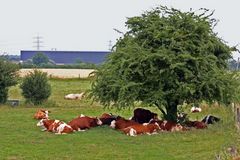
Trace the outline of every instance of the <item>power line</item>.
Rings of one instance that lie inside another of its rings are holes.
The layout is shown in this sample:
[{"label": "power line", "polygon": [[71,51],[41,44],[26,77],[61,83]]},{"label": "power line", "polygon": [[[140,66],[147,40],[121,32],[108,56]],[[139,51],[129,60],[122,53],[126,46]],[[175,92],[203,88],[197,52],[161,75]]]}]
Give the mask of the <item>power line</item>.
[{"label": "power line", "polygon": [[37,49],[37,50],[41,50],[39,49],[44,46],[40,45],[44,42],[42,40],[43,38],[39,36],[34,37],[32,38],[36,40],[32,43],[36,44],[37,45],[33,47]]}]

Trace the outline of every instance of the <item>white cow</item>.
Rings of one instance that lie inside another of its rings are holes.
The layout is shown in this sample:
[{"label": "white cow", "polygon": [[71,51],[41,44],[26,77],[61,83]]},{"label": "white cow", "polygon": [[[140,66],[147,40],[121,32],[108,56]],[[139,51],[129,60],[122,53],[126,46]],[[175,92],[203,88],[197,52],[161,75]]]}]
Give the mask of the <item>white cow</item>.
[{"label": "white cow", "polygon": [[201,112],[203,110],[199,107],[197,107],[193,106],[191,109],[192,114],[193,113],[197,112]]},{"label": "white cow", "polygon": [[72,100],[80,99],[81,100],[83,98],[84,94],[84,92],[83,92],[79,94],[69,94],[64,96],[65,99]]}]

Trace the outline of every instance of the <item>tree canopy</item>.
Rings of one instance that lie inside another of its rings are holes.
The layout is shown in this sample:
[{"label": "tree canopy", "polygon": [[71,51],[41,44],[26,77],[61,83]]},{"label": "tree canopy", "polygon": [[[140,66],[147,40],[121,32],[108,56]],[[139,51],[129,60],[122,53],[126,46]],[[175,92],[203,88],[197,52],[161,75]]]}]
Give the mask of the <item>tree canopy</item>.
[{"label": "tree canopy", "polygon": [[233,100],[236,90],[237,83],[234,79],[234,74],[226,71],[227,67],[227,61],[231,56],[231,49],[213,30],[216,24],[216,20],[211,18],[213,13],[205,9],[200,9],[198,13],[193,11],[185,12],[172,8],[161,6],[145,12],[140,16],[129,18],[126,23],[128,30],[117,42],[114,47],[112,52],[108,57],[106,61],[96,73],[96,79],[92,86],[92,95],[95,99],[105,105],[114,104],[120,108],[131,106],[137,101],[158,107],[162,113],[164,118],[168,120],[176,121],[177,115],[177,106],[182,104],[183,102],[194,103],[204,100],[208,102],[216,101],[226,104]]},{"label": "tree canopy", "polygon": [[32,57],[32,63],[36,65],[37,66],[39,66],[43,64],[48,64],[49,60],[49,58],[44,54],[40,52],[36,54]]}]

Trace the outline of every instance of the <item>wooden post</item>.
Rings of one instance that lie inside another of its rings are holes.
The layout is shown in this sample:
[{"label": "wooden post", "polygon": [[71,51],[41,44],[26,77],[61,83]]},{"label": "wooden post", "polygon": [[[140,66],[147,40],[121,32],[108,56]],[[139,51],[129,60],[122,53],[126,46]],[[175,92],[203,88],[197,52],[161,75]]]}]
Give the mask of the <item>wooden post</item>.
[{"label": "wooden post", "polygon": [[235,114],[236,118],[236,120],[237,128],[240,129],[240,107],[238,106],[236,106]]},{"label": "wooden post", "polygon": [[240,108],[237,108],[237,122],[240,123]]}]

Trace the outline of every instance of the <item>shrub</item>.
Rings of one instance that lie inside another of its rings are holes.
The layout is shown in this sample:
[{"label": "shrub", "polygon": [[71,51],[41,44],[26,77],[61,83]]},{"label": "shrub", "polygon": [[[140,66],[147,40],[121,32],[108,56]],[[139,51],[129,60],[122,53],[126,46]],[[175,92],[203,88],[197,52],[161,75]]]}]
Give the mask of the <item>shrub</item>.
[{"label": "shrub", "polygon": [[7,101],[8,93],[8,89],[9,87],[14,85],[17,84],[18,76],[17,72],[19,68],[18,65],[10,62],[1,57],[0,58],[0,104],[2,104],[6,102]]},{"label": "shrub", "polygon": [[24,78],[22,83],[20,87],[22,90],[22,94],[25,98],[27,103],[31,102],[32,103],[35,105],[37,105],[41,104],[45,101],[47,100],[51,93],[51,87],[48,81],[47,73],[42,72],[38,70],[33,70],[35,71],[31,72]]}]

